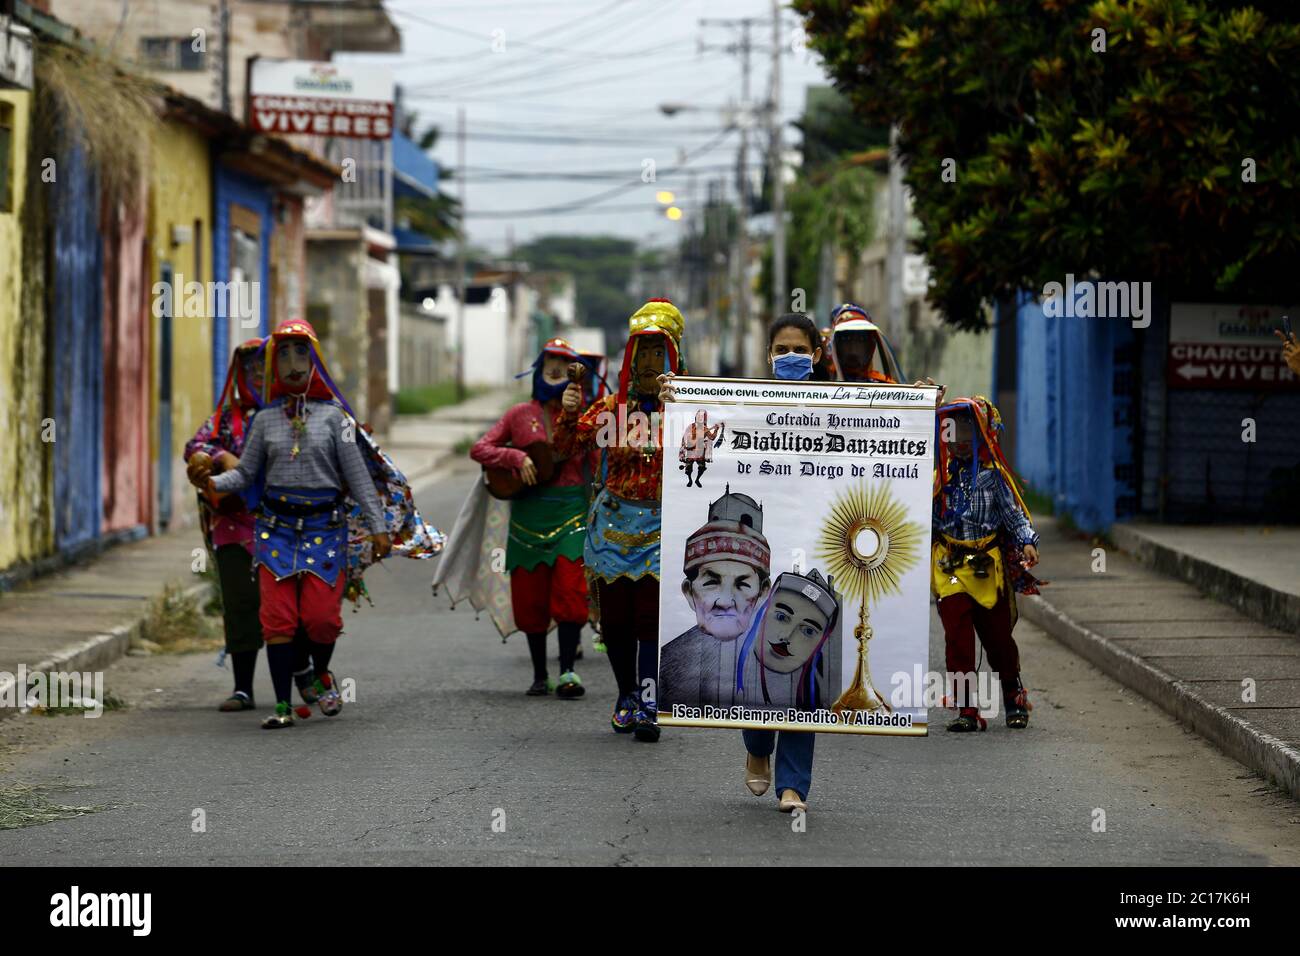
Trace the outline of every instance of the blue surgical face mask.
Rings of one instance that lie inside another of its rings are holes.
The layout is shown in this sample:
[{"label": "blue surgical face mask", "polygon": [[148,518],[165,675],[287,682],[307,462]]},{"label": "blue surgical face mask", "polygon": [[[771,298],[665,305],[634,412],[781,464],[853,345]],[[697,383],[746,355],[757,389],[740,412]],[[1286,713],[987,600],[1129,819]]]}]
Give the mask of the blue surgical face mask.
[{"label": "blue surgical face mask", "polygon": [[793,353],[788,353],[777,356],[772,363],[775,378],[785,380],[806,380],[811,377],[813,366],[812,358],[809,354]]}]

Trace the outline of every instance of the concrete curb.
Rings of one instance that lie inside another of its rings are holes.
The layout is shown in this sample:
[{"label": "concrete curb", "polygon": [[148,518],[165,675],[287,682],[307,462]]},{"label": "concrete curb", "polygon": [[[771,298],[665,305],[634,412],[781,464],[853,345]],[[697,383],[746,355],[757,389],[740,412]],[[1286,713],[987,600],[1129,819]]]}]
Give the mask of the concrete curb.
[{"label": "concrete curb", "polygon": [[[63,648],[41,662],[28,666],[27,673],[47,673],[57,671],[94,671],[104,669],[126,654],[135,638],[139,636],[144,619],[142,613],[135,620]],[[182,592],[185,597],[205,601],[211,593],[211,585],[205,582],[191,586]],[[16,679],[13,674],[0,676],[0,698],[6,695]],[[18,713],[18,708],[0,707],[0,719]]]},{"label": "concrete curb", "polygon": [[1108,675],[1141,694],[1238,761],[1288,792],[1294,798],[1300,801],[1300,753],[1278,738],[1262,732],[1230,711],[1203,698],[1188,684],[1180,681],[1098,633],[1080,624],[1039,596],[1019,598],[1020,613],[1026,618]]},{"label": "concrete curb", "polygon": [[1257,621],[1288,632],[1300,634],[1300,596],[1283,592],[1191,555],[1151,540],[1121,523],[1115,523],[1110,530],[1110,535],[1119,547],[1153,570],[1191,584],[1206,595],[1231,606]]}]

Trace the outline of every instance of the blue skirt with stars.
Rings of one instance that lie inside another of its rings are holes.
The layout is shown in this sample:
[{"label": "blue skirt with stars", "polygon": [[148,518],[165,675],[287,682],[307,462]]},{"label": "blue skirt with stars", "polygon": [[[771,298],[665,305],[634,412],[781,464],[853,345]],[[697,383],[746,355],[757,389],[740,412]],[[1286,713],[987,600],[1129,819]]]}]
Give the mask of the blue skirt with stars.
[{"label": "blue skirt with stars", "polygon": [[269,487],[264,490],[256,520],[254,560],[256,565],[265,566],[278,581],[300,573],[313,573],[333,588],[347,560],[347,522],[337,489],[291,489]]},{"label": "blue skirt with stars", "polygon": [[584,565],[592,578],[609,582],[625,577],[635,580],[648,576],[658,579],[660,568],[661,503],[657,501],[635,501],[622,498],[602,488],[588,515],[588,527],[584,550]]}]

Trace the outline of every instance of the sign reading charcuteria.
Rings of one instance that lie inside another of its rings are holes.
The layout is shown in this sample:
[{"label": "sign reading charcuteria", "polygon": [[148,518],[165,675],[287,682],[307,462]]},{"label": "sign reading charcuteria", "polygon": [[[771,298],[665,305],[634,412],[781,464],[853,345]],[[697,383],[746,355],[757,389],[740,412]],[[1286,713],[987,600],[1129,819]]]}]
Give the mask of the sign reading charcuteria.
[{"label": "sign reading charcuteria", "polygon": [[393,131],[394,83],[388,69],[371,66],[328,62],[259,59],[252,61],[250,73],[248,122],[254,130],[285,135],[297,134],[369,139],[389,139]]}]

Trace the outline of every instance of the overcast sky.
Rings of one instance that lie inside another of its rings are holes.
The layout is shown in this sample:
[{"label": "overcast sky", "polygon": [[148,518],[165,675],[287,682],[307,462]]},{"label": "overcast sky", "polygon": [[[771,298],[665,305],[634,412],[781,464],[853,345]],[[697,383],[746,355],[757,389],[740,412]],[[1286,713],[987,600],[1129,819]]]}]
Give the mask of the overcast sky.
[{"label": "overcast sky", "polygon": [[[338,57],[387,63],[406,92],[406,106],[420,113],[419,127],[436,123],[443,133],[434,155],[444,167],[456,166],[456,107],[466,108],[470,242],[503,252],[509,228],[516,243],[547,233],[617,234],[664,246],[683,228],[663,217],[655,197],[656,190],[673,189],[689,216],[688,177],[663,174],[685,153],[697,173],[696,194],[702,202],[708,178],[727,177],[730,190],[740,134],[733,132],[719,139],[723,124],[719,108],[741,98],[740,54],[716,50],[697,53],[697,41],[719,46],[739,41],[740,28],[700,24],[700,19],[763,18],[753,28],[751,99],[765,101],[771,84],[771,0],[391,0],[384,4],[404,36],[401,55]],[[828,82],[818,60],[808,51],[790,49],[796,14],[783,9],[782,112],[787,120],[800,116],[807,86]],[[525,211],[577,203],[635,180],[635,187],[575,212],[482,219],[475,213]],[[503,180],[496,171],[605,174],[606,179]],[[688,103],[704,109],[665,117],[657,107],[664,102]],[[653,159],[660,174],[657,184],[639,183],[645,161]],[[750,135],[754,145],[767,140],[762,131]],[[786,142],[797,141],[797,132],[787,127]],[[751,146],[751,164],[762,154]]]}]

